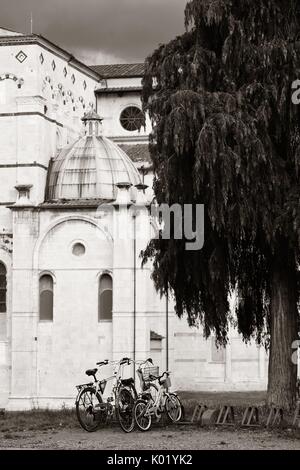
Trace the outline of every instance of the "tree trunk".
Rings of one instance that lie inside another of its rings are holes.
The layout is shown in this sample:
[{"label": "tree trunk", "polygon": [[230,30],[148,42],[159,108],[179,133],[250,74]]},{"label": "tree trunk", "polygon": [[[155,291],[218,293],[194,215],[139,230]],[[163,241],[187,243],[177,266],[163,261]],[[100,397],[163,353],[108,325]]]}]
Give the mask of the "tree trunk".
[{"label": "tree trunk", "polygon": [[297,328],[298,324],[297,319],[298,315],[297,306],[297,301],[296,276],[297,268],[288,253],[286,257],[283,250],[273,264],[272,274],[272,278],[270,314],[270,336],[271,334],[268,380],[268,394],[267,401],[269,406],[276,406],[285,409],[290,409],[294,407],[296,398],[297,364],[293,363],[292,358],[293,354],[292,343],[298,339]]}]

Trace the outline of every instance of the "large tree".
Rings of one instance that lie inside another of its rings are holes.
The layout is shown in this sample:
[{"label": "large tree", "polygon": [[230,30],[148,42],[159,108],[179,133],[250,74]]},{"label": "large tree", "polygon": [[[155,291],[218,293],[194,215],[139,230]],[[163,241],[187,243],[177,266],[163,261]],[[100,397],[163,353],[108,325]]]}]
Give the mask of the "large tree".
[{"label": "large tree", "polygon": [[201,251],[185,251],[185,240],[152,240],[144,254],[145,259],[153,258],[154,265],[153,277],[157,288],[162,294],[172,290],[176,303],[176,313],[181,317],[186,311],[191,326],[201,322],[208,337],[213,331],[219,343],[226,344],[231,313],[228,298],[234,289],[236,296],[236,320],[238,329],[246,342],[254,338],[259,344],[269,339],[270,353],[268,395],[269,404],[290,408],[295,403],[297,366],[292,362],[292,343],[297,339],[298,324],[300,236],[299,188],[300,184],[300,107],[292,103],[292,82],[300,76],[300,53],[297,49],[297,36],[300,30],[300,14],[297,0],[190,0],[185,9],[186,33],[165,45],[161,45],[147,60],[143,86],[144,109],[149,112],[153,125],[150,146],[155,175],[154,189],[158,203],[205,203],[205,245]]}]

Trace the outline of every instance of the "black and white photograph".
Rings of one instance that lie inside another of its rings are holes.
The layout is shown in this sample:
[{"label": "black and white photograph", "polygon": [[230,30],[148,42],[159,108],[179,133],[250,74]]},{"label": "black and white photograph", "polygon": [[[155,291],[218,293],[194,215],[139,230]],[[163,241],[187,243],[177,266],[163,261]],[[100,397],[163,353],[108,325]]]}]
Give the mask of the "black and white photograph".
[{"label": "black and white photograph", "polygon": [[141,469],[160,466],[199,466],[202,456],[218,455],[220,464],[234,452],[255,457],[256,451],[300,451],[300,4],[298,0],[25,0],[0,0],[0,458],[47,452],[50,458],[64,450],[77,459],[91,451],[105,469],[114,466]]}]

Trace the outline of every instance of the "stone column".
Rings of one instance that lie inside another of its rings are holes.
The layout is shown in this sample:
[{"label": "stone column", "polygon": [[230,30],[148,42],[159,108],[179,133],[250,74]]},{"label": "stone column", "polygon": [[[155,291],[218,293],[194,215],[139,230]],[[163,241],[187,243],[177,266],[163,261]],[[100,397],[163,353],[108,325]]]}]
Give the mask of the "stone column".
[{"label": "stone column", "polygon": [[[14,238],[13,261],[12,292],[12,311],[11,326],[12,330],[11,357],[12,372],[11,377],[11,392],[8,407],[10,409],[29,409],[34,406],[37,392],[37,374],[36,370],[38,307],[35,301],[38,284],[34,282],[33,263],[33,251],[35,242],[38,236],[38,215],[30,204],[29,195],[29,189],[17,187],[19,198],[13,209],[13,228]],[[26,193],[28,197],[26,206]]]}]

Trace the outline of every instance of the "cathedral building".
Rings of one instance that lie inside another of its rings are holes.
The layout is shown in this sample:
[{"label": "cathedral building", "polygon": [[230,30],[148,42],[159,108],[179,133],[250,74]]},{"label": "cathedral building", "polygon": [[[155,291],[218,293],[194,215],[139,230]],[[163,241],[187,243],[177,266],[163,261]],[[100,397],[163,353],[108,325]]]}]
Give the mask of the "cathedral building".
[{"label": "cathedral building", "polygon": [[[13,410],[73,405],[76,394],[75,384],[86,382],[85,370],[94,366],[97,361],[128,356],[137,360],[152,357],[161,370],[170,369],[174,390],[196,391],[262,390],[266,388],[268,359],[264,349],[254,344],[245,345],[233,327],[230,333],[230,342],[225,349],[217,349],[214,338],[204,339],[201,329],[189,328],[186,319],[179,320],[175,315],[172,299],[161,298],[156,292],[151,279],[151,265],[141,266],[140,254],[153,234],[152,220],[148,209],[153,199],[151,163],[148,150],[148,137],[151,130],[150,120],[142,113],[141,96],[143,64],[120,64],[89,66],[77,60],[73,55],[38,34],[26,35],[1,28],[0,36],[0,407]],[[119,236],[124,229],[130,236]],[[140,210],[130,211],[133,204]]]}]

